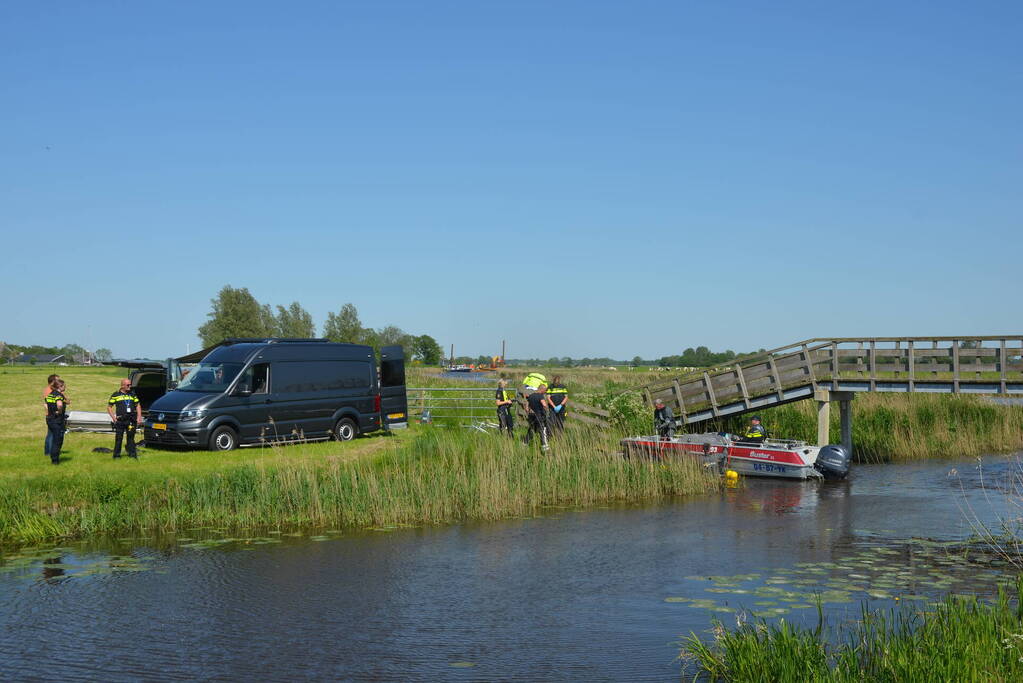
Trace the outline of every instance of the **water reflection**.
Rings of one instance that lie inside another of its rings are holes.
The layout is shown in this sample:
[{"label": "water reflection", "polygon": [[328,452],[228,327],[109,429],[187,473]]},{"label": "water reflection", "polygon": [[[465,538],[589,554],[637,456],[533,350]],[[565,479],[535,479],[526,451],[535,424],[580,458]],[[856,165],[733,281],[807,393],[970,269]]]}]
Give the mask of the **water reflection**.
[{"label": "water reflection", "polygon": [[19,679],[45,675],[69,678],[198,678],[483,679],[678,680],[675,642],[680,634],[706,631],[713,616],[731,617],[732,610],[752,610],[768,618],[815,619],[811,595],[827,596],[827,610],[855,618],[863,601],[878,606],[926,601],[949,590],[989,594],[1005,574],[995,557],[965,565],[948,548],[974,533],[962,511],[972,509],[980,523],[994,523],[1008,512],[1006,496],[990,482],[1013,477],[1013,462],[989,457],[979,469],[977,460],[857,468],[850,481],[833,483],[757,481],[705,498],[646,506],[625,505],[583,510],[548,509],[539,518],[423,529],[384,529],[362,532],[273,530],[239,536],[220,528],[190,529],[169,536],[111,539],[7,552],[0,562],[0,649],[17,655],[0,658],[0,678]]}]

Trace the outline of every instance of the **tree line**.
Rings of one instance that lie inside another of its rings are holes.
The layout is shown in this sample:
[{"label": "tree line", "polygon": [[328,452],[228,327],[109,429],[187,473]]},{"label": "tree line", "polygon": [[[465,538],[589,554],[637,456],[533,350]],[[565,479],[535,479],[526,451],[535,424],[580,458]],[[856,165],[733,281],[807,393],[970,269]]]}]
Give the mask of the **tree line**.
[{"label": "tree line", "polygon": [[93,361],[110,361],[113,356],[111,350],[105,348],[101,348],[94,351],[89,351],[80,345],[73,343],[60,346],[22,345],[0,342],[0,359],[10,363],[23,354],[27,358],[64,355],[66,362],[81,364]]},{"label": "tree line", "polygon": [[[297,338],[316,338],[316,328],[312,315],[296,301],[287,306],[262,304],[245,288],[233,288],[227,284],[211,302],[211,309],[207,316],[208,320],[198,327],[198,335],[205,347],[216,345],[226,338],[237,337],[265,338],[272,337]],[[362,325],[356,306],[346,302],[337,313],[328,313],[321,336],[331,341],[371,345],[376,350],[389,345],[401,345],[412,358],[426,365],[438,365],[442,358],[442,350],[438,342],[429,335],[413,335],[392,324],[376,330]]]}]

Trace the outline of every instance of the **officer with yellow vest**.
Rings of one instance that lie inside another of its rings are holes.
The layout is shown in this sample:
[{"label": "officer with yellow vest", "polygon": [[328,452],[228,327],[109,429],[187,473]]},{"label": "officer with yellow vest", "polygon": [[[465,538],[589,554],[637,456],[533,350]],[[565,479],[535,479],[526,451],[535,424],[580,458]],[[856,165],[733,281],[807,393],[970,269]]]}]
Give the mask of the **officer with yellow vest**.
[{"label": "officer with yellow vest", "polygon": [[761,424],[760,417],[755,415],[751,419],[751,423],[746,429],[745,433],[740,436],[740,441],[750,443],[760,444],[766,439],[767,435],[765,428]]},{"label": "officer with yellow vest", "polygon": [[542,373],[536,372],[531,372],[524,378],[521,389],[521,392],[523,396],[527,397],[538,389],[540,385],[547,385],[548,383],[546,377]]},{"label": "officer with yellow vest", "polygon": [[547,392],[551,409],[549,422],[553,433],[561,433],[564,429],[564,423],[568,402],[568,390],[562,382],[560,375],[555,375],[551,383],[548,388]]},{"label": "officer with yellow vest", "polygon": [[513,437],[514,418],[512,410],[514,403],[514,392],[507,389],[507,380],[501,379],[498,384],[498,388],[495,395],[499,425],[500,430],[506,430],[509,437]]}]

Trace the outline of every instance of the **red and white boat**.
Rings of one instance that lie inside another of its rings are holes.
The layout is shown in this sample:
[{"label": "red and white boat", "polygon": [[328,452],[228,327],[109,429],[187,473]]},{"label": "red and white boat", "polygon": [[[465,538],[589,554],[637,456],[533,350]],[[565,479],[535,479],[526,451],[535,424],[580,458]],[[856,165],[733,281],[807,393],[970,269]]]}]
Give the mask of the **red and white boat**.
[{"label": "red and white boat", "polygon": [[841,445],[814,446],[798,440],[768,439],[761,443],[743,442],[732,434],[710,432],[702,434],[685,434],[671,438],[652,436],[627,437],[621,441],[625,456],[643,456],[661,459],[676,456],[698,457],[707,465],[717,465],[720,471],[732,470],[742,475],[798,479],[842,479],[848,474],[851,455]]}]

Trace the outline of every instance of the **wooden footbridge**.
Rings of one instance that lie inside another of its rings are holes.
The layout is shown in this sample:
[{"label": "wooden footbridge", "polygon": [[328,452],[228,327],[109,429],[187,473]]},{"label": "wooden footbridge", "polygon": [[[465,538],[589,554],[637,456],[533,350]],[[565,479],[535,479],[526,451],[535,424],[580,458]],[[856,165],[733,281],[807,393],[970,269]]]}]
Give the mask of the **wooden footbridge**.
[{"label": "wooden footbridge", "polygon": [[851,402],[857,392],[908,392],[1023,395],[1023,335],[968,337],[891,337],[812,339],[737,359],[726,367],[694,372],[639,388],[649,405],[659,398],[672,405],[679,422],[685,426],[811,398],[818,402],[818,442],[827,444],[831,401],[841,403],[842,443],[851,448]]}]

